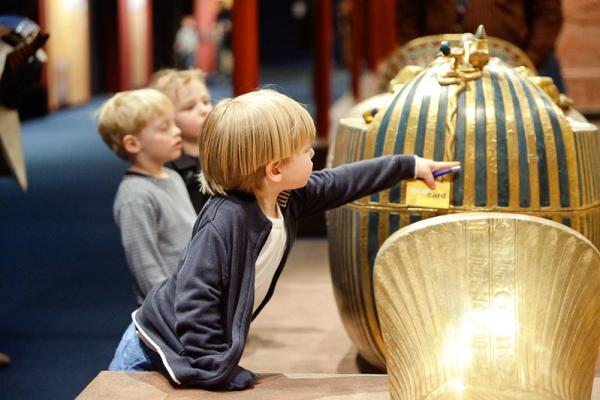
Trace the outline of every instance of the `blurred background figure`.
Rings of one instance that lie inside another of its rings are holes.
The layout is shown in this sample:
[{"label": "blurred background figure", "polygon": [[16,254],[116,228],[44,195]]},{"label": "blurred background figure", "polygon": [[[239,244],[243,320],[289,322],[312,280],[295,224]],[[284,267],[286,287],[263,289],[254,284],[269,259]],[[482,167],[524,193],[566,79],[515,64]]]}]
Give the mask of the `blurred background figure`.
[{"label": "blurred background figure", "polygon": [[219,10],[217,14],[216,36],[217,50],[217,59],[218,73],[225,78],[231,75],[233,68],[232,39],[232,12],[233,0],[219,0],[218,2]]},{"label": "blurred background figure", "polygon": [[31,87],[39,81],[42,70],[42,66],[47,57],[45,52],[41,49],[50,35],[40,32],[39,25],[27,18],[15,15],[0,15],[0,103],[9,108],[16,109]]},{"label": "blurred background figure", "polygon": [[197,51],[199,43],[199,34],[196,22],[193,15],[185,15],[181,20],[179,29],[177,31],[173,47],[174,48],[175,66],[180,69],[186,69],[195,68],[197,63]]},{"label": "blurred background figure", "polygon": [[453,1],[435,0],[416,2],[409,0],[397,0],[397,36],[400,45],[421,36],[437,34],[475,32],[479,24],[483,24],[488,35],[509,41],[523,50],[533,62],[541,75],[551,77],[558,88],[563,94],[566,90],[558,61],[553,51],[563,23],[561,0],[457,0]]},{"label": "blurred background figure", "polygon": [[350,67],[352,54],[351,43],[352,19],[352,10],[353,0],[340,0],[337,4],[336,11],[337,22],[336,27],[336,39],[339,44],[335,49],[337,52],[337,60],[341,66]]}]

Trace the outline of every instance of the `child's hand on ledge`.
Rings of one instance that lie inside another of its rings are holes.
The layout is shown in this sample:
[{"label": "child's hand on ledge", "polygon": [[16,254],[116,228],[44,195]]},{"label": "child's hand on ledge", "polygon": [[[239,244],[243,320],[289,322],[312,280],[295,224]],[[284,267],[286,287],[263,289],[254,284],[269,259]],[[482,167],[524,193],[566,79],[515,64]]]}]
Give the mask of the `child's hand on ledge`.
[{"label": "child's hand on ledge", "polygon": [[428,187],[433,190],[436,186],[435,182],[435,178],[433,177],[433,173],[440,170],[447,169],[460,165],[460,162],[457,161],[439,162],[423,158],[416,156],[415,160],[416,164],[415,168],[416,172],[416,178],[424,180]]}]

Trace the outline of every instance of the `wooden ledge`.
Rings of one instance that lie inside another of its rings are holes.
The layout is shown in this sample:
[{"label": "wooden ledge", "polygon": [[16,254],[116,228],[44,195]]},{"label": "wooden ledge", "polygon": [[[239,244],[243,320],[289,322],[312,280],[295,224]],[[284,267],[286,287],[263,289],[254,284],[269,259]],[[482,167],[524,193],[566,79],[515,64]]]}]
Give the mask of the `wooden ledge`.
[{"label": "wooden ledge", "polygon": [[[215,392],[198,389],[174,389],[163,375],[156,372],[119,372],[103,371],[91,382],[76,399],[83,400],[181,400],[224,399],[257,400],[318,400],[389,400],[387,375],[375,374],[262,374],[254,388],[248,390],[235,392]],[[600,400],[600,377],[595,377],[591,400]]]},{"label": "wooden ledge", "polygon": [[121,372],[103,371],[91,382],[76,399],[83,400],[103,400],[107,399],[116,400],[151,400],[216,399],[265,400],[276,399],[297,400],[301,399],[338,400],[389,400],[387,375],[347,374],[262,374],[253,389],[235,392],[214,392],[197,389],[174,389],[162,375],[156,372]]}]

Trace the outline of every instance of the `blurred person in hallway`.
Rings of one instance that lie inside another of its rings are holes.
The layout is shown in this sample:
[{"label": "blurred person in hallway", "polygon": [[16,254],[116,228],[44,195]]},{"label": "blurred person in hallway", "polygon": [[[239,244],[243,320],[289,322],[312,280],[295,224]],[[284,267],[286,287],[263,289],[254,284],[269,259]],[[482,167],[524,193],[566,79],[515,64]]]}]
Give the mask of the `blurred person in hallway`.
[{"label": "blurred person in hallway", "polygon": [[197,65],[197,54],[199,43],[199,34],[196,21],[193,15],[186,15],[181,19],[180,26],[176,34],[173,46],[175,62],[176,68],[185,69],[195,68]]},{"label": "blurred person in hallway", "polygon": [[218,74],[223,78],[228,78],[231,74],[233,70],[232,34],[232,0],[218,0],[219,10],[216,17],[217,21],[216,29],[217,57]]}]

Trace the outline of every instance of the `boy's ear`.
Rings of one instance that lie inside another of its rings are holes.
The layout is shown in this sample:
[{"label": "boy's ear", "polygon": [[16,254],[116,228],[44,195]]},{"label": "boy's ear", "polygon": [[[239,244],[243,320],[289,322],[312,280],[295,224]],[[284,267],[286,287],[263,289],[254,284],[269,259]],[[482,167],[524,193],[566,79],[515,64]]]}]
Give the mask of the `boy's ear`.
[{"label": "boy's ear", "polygon": [[141,150],[141,144],[137,137],[133,135],[127,134],[129,135],[125,135],[122,139],[122,143],[123,147],[127,153],[135,155],[136,154]]},{"label": "boy's ear", "polygon": [[282,167],[282,163],[281,159],[276,161],[271,161],[266,165],[265,170],[265,175],[267,179],[272,181],[275,182],[279,182],[283,179],[282,170],[281,165]]}]

